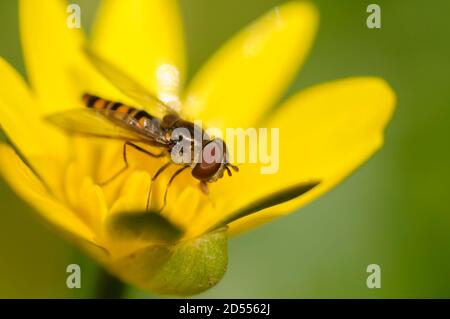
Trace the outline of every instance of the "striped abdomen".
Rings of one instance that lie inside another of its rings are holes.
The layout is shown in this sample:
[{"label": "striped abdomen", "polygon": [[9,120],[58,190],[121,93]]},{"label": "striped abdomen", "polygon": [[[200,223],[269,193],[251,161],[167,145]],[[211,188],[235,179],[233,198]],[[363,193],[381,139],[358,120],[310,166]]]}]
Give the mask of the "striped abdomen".
[{"label": "striped abdomen", "polygon": [[159,121],[144,110],[140,110],[130,106],[125,105],[119,102],[114,102],[104,99],[100,97],[89,94],[83,94],[83,101],[88,108],[92,108],[96,110],[102,111],[115,119],[122,121],[129,122],[130,118],[135,121],[131,121],[144,130],[151,122]]}]

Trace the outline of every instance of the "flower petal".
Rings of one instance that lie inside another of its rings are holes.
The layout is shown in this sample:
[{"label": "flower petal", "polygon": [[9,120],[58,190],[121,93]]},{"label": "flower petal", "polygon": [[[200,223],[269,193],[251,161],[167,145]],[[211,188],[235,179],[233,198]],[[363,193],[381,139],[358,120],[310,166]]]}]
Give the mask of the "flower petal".
[{"label": "flower petal", "polygon": [[61,204],[52,199],[45,187],[37,177],[33,173],[22,161],[17,155],[11,147],[1,144],[0,147],[0,173],[3,177],[19,196],[36,209],[40,216],[47,222],[61,230],[65,233],[80,239],[86,240],[92,243],[95,243],[94,233],[71,211]]},{"label": "flower petal", "polygon": [[[25,83],[21,77],[4,59],[0,58],[0,125],[14,144],[25,155],[41,155],[63,157],[66,149],[66,138],[55,129],[51,129],[44,125],[36,109],[36,104]],[[48,143],[41,143],[45,141]]]},{"label": "flower petal", "polygon": [[285,91],[308,53],[312,44],[318,23],[318,14],[314,6],[307,2],[289,2],[273,10],[252,24],[229,41],[204,67],[194,79],[188,91],[185,102],[185,109],[190,117],[207,121],[210,126],[222,128],[227,127],[245,127],[250,126],[263,116],[268,109],[273,106]]},{"label": "flower petal", "polygon": [[29,0],[20,0],[20,23],[21,37],[28,77],[37,96],[40,100],[41,112],[50,113],[65,109],[69,109],[79,105],[81,101],[81,94],[85,92],[109,92],[113,89],[100,76],[88,62],[82,51],[84,44],[84,36],[78,28],[69,28],[67,23],[71,13],[66,12],[65,2],[60,0],[39,1]]},{"label": "flower petal", "polygon": [[184,47],[181,20],[176,1],[172,0],[158,0],[154,1],[142,0],[109,0],[103,2],[96,22],[92,44],[93,50],[110,61],[129,74],[134,76],[137,81],[158,95],[160,99],[168,103],[172,102],[177,98],[181,82],[181,73],[184,73]]},{"label": "flower petal", "polygon": [[[395,103],[395,94],[385,81],[379,78],[361,77],[340,80],[315,86],[293,96],[273,115],[264,126],[272,128],[279,128],[279,170],[274,174],[266,175],[260,174],[258,165],[245,165],[239,172],[220,186],[217,182],[218,196],[237,199],[227,202],[226,209],[242,208],[259,199],[296,184],[312,180],[320,181],[320,184],[305,194],[282,204],[271,207],[238,220],[230,224],[230,232],[232,233],[249,228],[291,211],[304,205],[335,186],[369,158],[383,144],[383,132],[392,115]],[[247,190],[237,196],[233,193],[239,183],[239,188]],[[228,187],[228,196],[221,192],[219,187]]]},{"label": "flower petal", "polygon": [[[67,140],[65,136],[55,128],[50,127],[43,122],[37,110],[36,104],[21,76],[4,60],[0,57],[0,126],[14,146],[26,160],[29,165],[44,179],[46,183],[54,189],[59,180],[63,165],[67,155]],[[49,170],[49,160],[53,161]]]}]

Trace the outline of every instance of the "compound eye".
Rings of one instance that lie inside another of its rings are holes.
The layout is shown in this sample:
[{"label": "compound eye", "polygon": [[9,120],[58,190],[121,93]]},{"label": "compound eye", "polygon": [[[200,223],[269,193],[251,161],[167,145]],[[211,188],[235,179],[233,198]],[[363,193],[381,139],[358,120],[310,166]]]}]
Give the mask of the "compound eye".
[{"label": "compound eye", "polygon": [[214,176],[221,168],[224,160],[223,155],[223,147],[219,141],[214,140],[205,145],[202,150],[202,161],[194,166],[192,171],[192,175],[196,178],[200,180],[208,180]]}]

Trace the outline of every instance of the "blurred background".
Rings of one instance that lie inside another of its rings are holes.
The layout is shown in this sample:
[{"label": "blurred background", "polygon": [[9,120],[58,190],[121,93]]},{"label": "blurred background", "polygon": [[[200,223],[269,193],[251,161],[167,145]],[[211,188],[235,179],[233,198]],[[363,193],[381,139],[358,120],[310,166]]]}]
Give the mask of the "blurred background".
[{"label": "blurred background", "polygon": [[[366,28],[366,7],[374,1],[354,0],[335,1],[315,0],[322,17],[316,42],[308,60],[287,94],[320,82],[356,75],[375,75],[385,78],[394,88],[398,97],[398,107],[386,133],[385,146],[367,163],[337,188],[300,211],[230,240],[229,246],[229,268],[224,278],[217,286],[197,297],[263,298],[380,297],[450,297],[450,57],[450,2],[442,0],[425,2],[416,0],[376,1],[381,7],[382,29]],[[0,297],[94,297],[98,268],[94,262],[44,227],[21,200],[0,180]],[[207,58],[230,36],[273,6],[285,2],[276,0],[181,0],[189,58],[189,76],[193,75]],[[24,74],[18,30],[17,0],[0,1],[0,54]],[[66,266],[71,263],[80,263],[82,271],[82,288],[70,290],[66,286]],[[366,285],[366,266],[373,263],[381,266],[381,289],[368,289]],[[88,31],[98,3],[91,0],[74,1],[82,5],[83,23]],[[129,286],[126,297],[153,297]]]}]

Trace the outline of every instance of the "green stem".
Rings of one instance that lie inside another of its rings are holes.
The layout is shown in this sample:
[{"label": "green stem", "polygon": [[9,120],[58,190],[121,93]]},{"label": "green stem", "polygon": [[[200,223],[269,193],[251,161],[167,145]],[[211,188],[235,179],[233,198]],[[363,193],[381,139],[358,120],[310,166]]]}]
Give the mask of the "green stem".
[{"label": "green stem", "polygon": [[112,275],[102,268],[100,268],[97,283],[97,287],[95,297],[98,299],[118,299],[122,298],[124,294],[126,289],[126,285],[121,281]]}]

